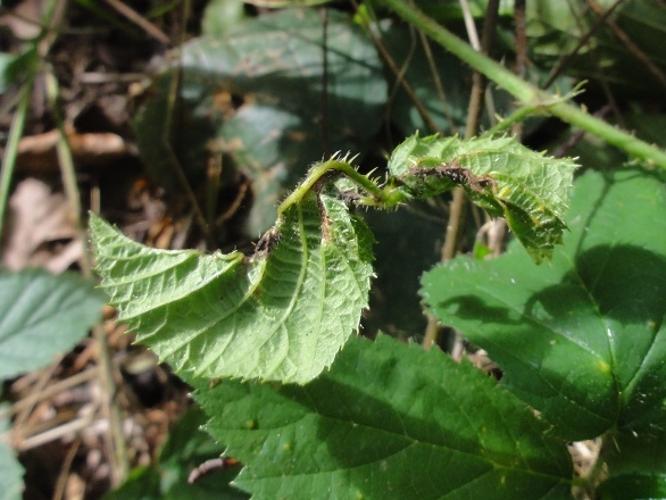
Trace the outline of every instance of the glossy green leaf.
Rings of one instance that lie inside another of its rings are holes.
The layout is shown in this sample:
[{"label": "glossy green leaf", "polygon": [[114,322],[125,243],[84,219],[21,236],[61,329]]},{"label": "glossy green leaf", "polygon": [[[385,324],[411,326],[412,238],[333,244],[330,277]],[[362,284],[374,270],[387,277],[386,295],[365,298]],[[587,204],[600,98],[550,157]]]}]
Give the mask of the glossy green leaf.
[{"label": "glossy green leaf", "polygon": [[624,170],[611,173],[588,172],[577,181],[567,221],[570,231],[565,234],[564,245],[555,249],[552,261],[539,266],[532,264],[521,248],[515,244],[499,259],[481,262],[462,256],[425,274],[421,293],[429,307],[443,323],[453,325],[474,343],[484,348],[503,370],[507,386],[541,413],[554,427],[554,431],[569,439],[592,438],[611,428],[627,434],[653,412],[663,412],[666,390],[666,334],[663,322],[666,309],[666,218],[657,215],[666,212],[666,188],[661,180],[637,170]]},{"label": "glossy green leaf", "polygon": [[[173,118],[173,130],[170,143],[194,187],[204,184],[209,159],[223,157],[224,184],[234,182],[233,172],[240,171],[251,180],[253,204],[245,224],[246,235],[253,239],[274,224],[275,205],[282,195],[299,181],[308,165],[337,150],[363,152],[380,127],[387,90],[379,58],[373,45],[345,13],[333,10],[328,12],[324,28],[322,13],[312,9],[292,9],[262,15],[239,23],[223,36],[205,36],[191,40],[181,47],[182,79]],[[179,190],[164,140],[170,76],[168,71],[157,83],[136,115],[133,123],[141,155],[150,173],[169,189]]]},{"label": "glossy green leaf", "polygon": [[240,465],[227,465],[216,468],[207,473],[203,473],[193,482],[188,481],[191,472],[209,461],[221,457],[225,447],[212,440],[209,435],[201,430],[206,418],[198,408],[193,408],[187,412],[173,428],[154,465],[135,469],[121,486],[106,496],[106,500],[155,500],[159,499],[170,500],[186,499],[191,500],[241,500],[248,496],[229,485],[238,472]]},{"label": "glossy green leaf", "polygon": [[38,270],[27,270],[15,273],[0,271],[0,379],[7,379],[22,373],[40,368],[54,361],[58,354],[63,354],[69,350],[87,334],[89,330],[101,317],[101,309],[104,302],[103,295],[94,290],[92,284],[82,279],[74,273],[67,273],[57,276]]},{"label": "glossy green leaf", "polygon": [[202,380],[195,396],[212,419],[206,428],[215,438],[228,445],[228,452],[246,465],[234,483],[258,499],[289,498],[297,499],[324,498],[496,498],[563,498],[568,495],[571,464],[564,445],[544,436],[544,426],[527,407],[489,378],[468,364],[456,364],[436,349],[426,353],[420,346],[404,344],[382,335],[376,342],[355,338],[338,357],[331,370],[305,387],[243,384],[224,381],[212,388]]},{"label": "glossy green leaf", "polygon": [[421,137],[414,135],[406,140],[394,150],[389,161],[389,172],[408,187],[413,195],[419,197],[430,197],[452,189],[456,185],[462,185],[471,199],[493,215],[505,217],[509,226],[536,261],[549,257],[554,247],[561,242],[563,232],[566,226],[563,220],[576,163],[569,159],[554,159],[528,149],[512,137],[496,138],[481,137],[463,141],[457,137],[442,138],[436,135]]},{"label": "glossy green leaf", "polygon": [[666,498],[666,475],[633,474],[635,475],[624,475],[612,477],[599,486],[598,493],[598,497],[602,500],[648,499]]},{"label": "glossy green leaf", "polygon": [[91,219],[91,230],[97,258],[97,269],[112,304],[119,309],[119,318],[137,333],[137,340],[146,344],[163,360],[169,362],[175,370],[210,377],[233,377],[306,383],[331,364],[336,354],[358,328],[361,312],[367,305],[371,272],[371,236],[363,223],[351,216],[343,203],[331,197],[310,193],[301,202],[291,206],[276,227],[248,259],[240,253],[202,255],[195,251],[161,251],[148,248],[130,240],[97,217]]}]

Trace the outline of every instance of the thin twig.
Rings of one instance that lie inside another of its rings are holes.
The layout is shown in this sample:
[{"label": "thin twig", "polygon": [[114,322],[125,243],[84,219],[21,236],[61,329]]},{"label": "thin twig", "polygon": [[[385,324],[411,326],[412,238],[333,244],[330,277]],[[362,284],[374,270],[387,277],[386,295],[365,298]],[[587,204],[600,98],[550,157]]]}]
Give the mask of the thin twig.
[{"label": "thin twig", "polygon": [[[515,36],[516,46],[516,57],[514,71],[522,79],[525,75],[528,61],[527,46],[526,23],[526,0],[516,0],[514,7]],[[512,125],[512,133],[519,138],[522,136],[523,128],[523,123],[521,119]]]},{"label": "thin twig", "polygon": [[442,106],[442,109],[451,130],[455,130],[455,125],[446,102],[446,96],[443,84],[433,55],[431,46],[429,41],[425,34],[419,30],[418,31],[419,37],[432,75],[435,88]]},{"label": "thin twig", "polygon": [[[444,243],[442,247],[441,258],[443,262],[449,261],[455,256],[458,246],[458,238],[461,231],[463,218],[465,210],[465,196],[464,189],[458,185],[453,191],[449,209],[449,217],[445,232]],[[485,17],[481,45],[478,44],[478,38],[467,0],[459,0],[462,8],[469,39],[472,46],[476,45],[480,51],[489,52],[496,24],[499,5],[499,0],[489,0]],[[465,133],[465,138],[471,138],[477,133],[481,111],[481,104],[484,92],[483,90],[484,82],[483,76],[478,72],[473,73],[473,84],[470,95]],[[422,345],[426,349],[437,343],[441,330],[436,319],[432,315],[428,315],[428,321]],[[454,339],[451,354],[454,359],[459,359],[463,351],[462,340],[456,332]]]},{"label": "thin twig", "polygon": [[20,412],[42,401],[65,391],[73,387],[94,379],[98,375],[98,370],[95,366],[84,371],[79,372],[72,376],[52,384],[37,392],[33,391],[26,397],[17,401],[10,407],[0,411],[0,419],[4,418],[8,418],[13,414]]},{"label": "thin twig", "polygon": [[92,414],[69,421],[62,425],[50,429],[44,432],[27,437],[14,445],[19,451],[24,451],[41,446],[59,439],[70,434],[80,431],[91,425],[95,419]]},{"label": "thin twig", "polygon": [[[180,88],[182,81],[182,51],[177,49],[179,63],[177,69],[173,71],[169,84],[165,121],[161,141],[166,153],[167,161],[189,201],[194,213],[195,218],[203,233],[209,247],[213,248],[214,244],[210,226],[204,215],[204,213],[187,177],[184,172],[182,165],[172,146],[172,140],[174,136],[174,116],[180,95]],[[189,2],[183,1],[183,24],[181,34],[181,46],[185,39],[184,27],[189,16]]]},{"label": "thin twig", "polygon": [[[37,380],[31,388],[31,392],[38,393],[42,391],[52,377],[59,365],[59,359],[56,362],[41,370]],[[22,433],[23,427],[30,416],[37,402],[38,401],[33,401],[27,405],[19,412],[14,421],[13,433],[19,437]]]},{"label": "thin twig", "polygon": [[150,36],[159,42],[166,45],[170,43],[169,37],[154,24],[142,16],[135,10],[119,0],[105,0],[108,5],[110,6],[120,14],[142,29]]},{"label": "thin twig", "polygon": [[592,11],[604,22],[609,26],[615,35],[625,46],[630,53],[640,62],[644,65],[647,69],[659,82],[664,87],[666,87],[666,76],[657,65],[652,62],[650,58],[627,34],[617,23],[608,17],[601,6],[594,0],[587,0]]},{"label": "thin twig", "polygon": [[78,437],[70,447],[65,456],[63,462],[54,490],[52,500],[60,500],[64,497],[67,481],[72,464],[81,444],[81,439]]},{"label": "thin twig", "polygon": [[[115,400],[116,386],[114,378],[112,361],[105,331],[100,325],[95,325],[92,330],[98,349],[98,360],[99,374],[104,396],[102,407],[109,421],[110,437],[107,433],[110,463],[112,467],[112,481],[114,485],[120,484],[124,479],[129,471],[129,467],[122,425],[122,416]],[[69,204],[75,228],[79,234],[83,247],[81,262],[82,274],[88,278],[92,278],[91,258],[86,235],[81,218],[81,208],[80,197],[73,158],[58,105],[58,88],[57,81],[53,75],[49,73],[46,77],[46,86],[52,113],[55,119],[60,135],[57,147],[57,152],[67,199]]]},{"label": "thin twig", "polygon": [[[410,100],[414,105],[427,127],[432,131],[439,131],[438,127],[423,104],[417,96],[412,87],[406,79],[404,74],[407,68],[400,69],[394,59],[384,45],[380,37],[373,31],[372,27],[368,27],[367,32],[380,55],[396,78],[397,82],[400,84]],[[352,3],[357,10],[358,6],[356,0],[352,0]]]},{"label": "thin twig", "polygon": [[[558,62],[553,68],[549,74],[543,88],[546,89],[552,84],[568,65],[571,61],[578,53],[589,41],[592,37],[604,23],[605,21],[612,13],[624,0],[616,0],[606,11],[602,13],[598,21],[581,37],[573,50],[560,58]],[[574,16],[575,19],[579,16]]]}]

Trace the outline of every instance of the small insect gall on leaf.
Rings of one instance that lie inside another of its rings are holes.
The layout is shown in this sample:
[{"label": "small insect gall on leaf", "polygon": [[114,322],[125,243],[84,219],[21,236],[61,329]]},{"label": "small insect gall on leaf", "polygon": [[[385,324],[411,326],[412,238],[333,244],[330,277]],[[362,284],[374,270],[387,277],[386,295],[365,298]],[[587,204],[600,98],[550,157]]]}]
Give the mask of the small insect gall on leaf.
[{"label": "small insect gall on leaf", "polygon": [[319,210],[321,223],[322,242],[331,242],[331,225],[329,216],[328,216],[326,208],[320,196],[317,194],[317,205]]},{"label": "small insect gall on leaf", "polygon": [[271,250],[275,246],[279,240],[280,236],[279,231],[277,227],[272,227],[261,236],[256,245],[253,257],[254,258],[267,255]]}]

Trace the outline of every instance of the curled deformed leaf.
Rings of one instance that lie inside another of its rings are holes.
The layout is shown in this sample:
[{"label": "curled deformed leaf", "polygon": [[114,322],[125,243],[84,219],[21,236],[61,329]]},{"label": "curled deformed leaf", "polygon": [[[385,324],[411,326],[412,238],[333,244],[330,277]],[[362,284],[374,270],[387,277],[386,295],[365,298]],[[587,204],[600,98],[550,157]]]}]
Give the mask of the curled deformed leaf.
[{"label": "curled deformed leaf", "polygon": [[97,269],[112,304],[119,309],[120,316],[137,334],[137,340],[146,344],[177,371],[208,377],[233,377],[301,383],[310,381],[333,362],[334,357],[358,326],[362,309],[367,306],[371,269],[371,237],[365,225],[351,215],[343,203],[331,197],[310,192],[284,211],[276,227],[260,243],[254,256],[247,258],[241,253],[202,255],[195,251],[162,251],[148,248],[130,240],[95,215],[90,224],[97,257]]},{"label": "curled deformed leaf", "polygon": [[455,137],[443,138],[436,135],[421,137],[413,135],[394,150],[389,161],[389,172],[407,187],[411,194],[418,197],[434,196],[449,190],[458,185],[462,186],[473,201],[488,211],[492,215],[505,217],[511,229],[536,261],[550,256],[555,245],[561,242],[565,224],[563,220],[576,163],[569,159],[555,159],[530,150],[511,137],[494,138],[482,137],[466,140]]}]

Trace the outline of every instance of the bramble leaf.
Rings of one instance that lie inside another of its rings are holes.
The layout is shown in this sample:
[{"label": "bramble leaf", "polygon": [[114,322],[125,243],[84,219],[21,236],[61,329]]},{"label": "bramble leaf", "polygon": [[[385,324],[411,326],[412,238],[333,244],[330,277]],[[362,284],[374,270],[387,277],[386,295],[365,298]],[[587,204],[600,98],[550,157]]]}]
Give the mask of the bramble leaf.
[{"label": "bramble leaf", "polygon": [[430,197],[452,189],[456,185],[463,186],[471,200],[495,216],[503,216],[512,230],[535,260],[539,261],[550,256],[555,245],[560,243],[565,225],[564,218],[574,170],[578,167],[571,159],[554,159],[528,149],[512,137],[495,138],[481,137],[463,141],[457,137],[442,138],[436,135],[421,137],[414,135],[406,140],[394,150],[389,161],[389,172],[408,187],[412,195],[419,197]]},{"label": "bramble leaf", "polygon": [[364,224],[350,214],[342,202],[331,197],[310,192],[301,201],[287,209],[262,251],[247,259],[240,253],[202,255],[195,251],[163,251],[151,249],[129,240],[97,217],[91,218],[91,230],[97,258],[97,268],[111,303],[119,309],[119,318],[137,333],[137,340],[144,343],[177,371],[208,377],[232,377],[302,383],[310,381],[333,362],[334,357],[358,326],[361,312],[367,305],[371,273],[371,236]]},{"label": "bramble leaf", "polygon": [[208,381],[195,382],[195,397],[212,419],[206,428],[215,438],[228,446],[227,452],[246,465],[233,484],[252,493],[252,498],[432,498],[563,498],[569,495],[571,464],[564,445],[544,436],[545,427],[523,403],[469,364],[456,364],[436,349],[426,352],[419,346],[401,343],[381,335],[374,343],[360,337],[353,339],[339,355],[331,370],[304,387],[223,382],[210,389]]},{"label": "bramble leaf", "polygon": [[82,279],[74,273],[67,273],[55,276],[41,270],[29,269],[19,272],[0,272],[0,380],[10,378],[22,373],[40,368],[54,361],[56,355],[65,353],[84,337],[92,326],[100,319],[103,302],[103,295],[95,291],[92,284]]},{"label": "bramble leaf", "polygon": [[650,428],[653,432],[666,425],[666,329],[663,324],[666,311],[666,218],[656,215],[666,213],[666,186],[655,176],[647,176],[641,171],[627,169],[608,174],[588,172],[577,181],[571,205],[564,245],[555,249],[552,261],[540,267],[531,264],[522,250],[515,243],[501,258],[481,262],[462,257],[427,272],[422,281],[422,294],[427,304],[441,321],[457,328],[471,341],[485,349],[503,370],[507,385],[553,424],[557,433],[571,440],[590,438],[614,428],[619,434],[644,436]]}]

